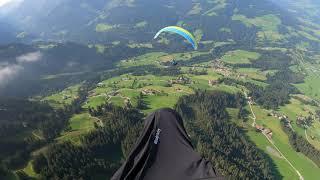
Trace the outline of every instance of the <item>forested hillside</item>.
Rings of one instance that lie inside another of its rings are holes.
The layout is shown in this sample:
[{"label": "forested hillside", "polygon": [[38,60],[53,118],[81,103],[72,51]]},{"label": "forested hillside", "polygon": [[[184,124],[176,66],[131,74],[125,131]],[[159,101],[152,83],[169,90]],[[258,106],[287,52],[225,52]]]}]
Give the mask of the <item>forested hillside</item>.
[{"label": "forested hillside", "polygon": [[[0,7],[0,179],[109,179],[127,156],[142,128],[144,117],[158,108],[170,107],[181,113],[195,149],[213,164],[220,173],[233,179],[294,179],[317,180],[320,176],[320,85],[320,42],[318,2],[306,0],[277,0],[146,0],[88,0],[72,1],[26,0]],[[183,27],[193,33],[199,46],[196,50],[181,38],[171,33],[162,34],[154,41],[153,36],[159,29],[171,25]]]}]

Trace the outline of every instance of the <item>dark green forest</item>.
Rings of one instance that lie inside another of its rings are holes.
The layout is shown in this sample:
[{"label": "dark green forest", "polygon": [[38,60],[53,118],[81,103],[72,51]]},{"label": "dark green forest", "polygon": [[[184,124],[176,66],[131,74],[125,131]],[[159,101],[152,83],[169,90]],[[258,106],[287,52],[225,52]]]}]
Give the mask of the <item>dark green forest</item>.
[{"label": "dark green forest", "polygon": [[[230,179],[298,179],[300,172],[305,180],[313,180],[319,176],[320,158],[320,136],[319,131],[320,109],[319,88],[320,46],[319,3],[314,0],[128,0],[54,0],[26,0],[15,6],[0,6],[0,180],[37,179],[109,179],[125,160],[143,127],[144,118],[153,110],[166,106],[173,108],[181,115],[196,151],[209,160],[220,173]],[[186,29],[195,36],[198,46],[196,51],[181,37],[168,33],[153,39],[154,33],[166,26],[179,26]],[[263,130],[258,130],[259,126],[274,133],[272,137],[266,138]],[[303,122],[297,121],[298,116],[308,120]],[[182,77],[188,81],[175,83]],[[78,87],[69,95],[70,87]],[[38,57],[32,59],[34,52]]]},{"label": "dark green forest", "polygon": [[196,145],[197,150],[210,160],[218,170],[220,172],[232,179],[236,178],[245,179],[273,179],[281,177],[268,157],[262,152],[256,149],[255,145],[245,136],[244,132],[240,129],[231,121],[226,108],[240,108],[246,104],[244,97],[240,94],[233,95],[221,92],[197,92],[195,95],[187,96],[180,99],[176,106],[177,111],[181,114],[186,123],[187,128]]},{"label": "dark green forest", "polygon": [[[208,158],[221,173],[232,178],[267,179],[273,179],[279,176],[272,163],[268,157],[262,152],[256,149],[255,145],[247,139],[242,130],[231,122],[226,108],[240,108],[245,106],[246,102],[242,94],[238,94],[234,95],[222,92],[198,92],[194,95],[186,96],[181,98],[176,106],[177,111],[180,113],[185,121],[186,126],[198,151],[204,156]],[[109,104],[105,104],[97,108],[89,110],[92,115],[98,117],[102,120],[103,125],[97,125],[96,130],[86,135],[81,138],[81,146],[77,146],[68,142],[60,144],[52,144],[46,153],[37,155],[34,159],[33,164],[34,170],[46,179],[93,179],[98,175],[111,176],[119,166],[129,152],[139,134],[138,133],[142,127],[143,115],[136,109],[130,109],[117,107]]]}]

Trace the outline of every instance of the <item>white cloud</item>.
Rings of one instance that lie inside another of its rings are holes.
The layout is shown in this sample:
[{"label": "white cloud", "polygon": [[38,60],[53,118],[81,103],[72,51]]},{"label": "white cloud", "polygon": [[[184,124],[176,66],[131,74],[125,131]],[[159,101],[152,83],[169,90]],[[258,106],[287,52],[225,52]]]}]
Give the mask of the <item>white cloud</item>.
[{"label": "white cloud", "polygon": [[25,63],[23,62],[27,63],[34,62],[41,60],[42,56],[42,53],[39,51],[35,52],[33,52],[22,55],[16,58],[18,63]]},{"label": "white cloud", "polygon": [[0,7],[3,6],[8,3],[14,1],[12,0],[0,0]]},{"label": "white cloud", "polygon": [[7,15],[20,6],[20,4],[25,0],[0,0],[0,15],[3,16],[3,15],[5,16]]},{"label": "white cloud", "polygon": [[26,63],[31,63],[36,62],[42,59],[43,54],[39,51],[34,52],[28,53],[27,53],[17,57],[16,56],[17,64],[9,64],[8,62],[4,62],[0,63],[0,87],[4,87],[6,85],[17,76],[18,76],[20,72],[24,69],[24,66],[22,66]]},{"label": "white cloud", "polygon": [[23,71],[23,67],[20,65],[9,65],[7,66],[3,66],[1,67],[0,65],[0,87],[5,85],[17,75],[18,75],[18,74],[22,69]]}]

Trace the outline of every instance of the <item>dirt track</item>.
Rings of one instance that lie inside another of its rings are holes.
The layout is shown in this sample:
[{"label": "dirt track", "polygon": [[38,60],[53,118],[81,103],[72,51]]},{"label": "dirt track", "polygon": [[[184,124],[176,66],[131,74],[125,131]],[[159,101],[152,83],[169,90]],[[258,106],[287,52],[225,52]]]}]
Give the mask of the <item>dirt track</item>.
[{"label": "dirt track", "polygon": [[[287,162],[295,171],[298,175],[300,180],[304,180],[303,176],[301,174],[292,164],[285,156],[280,150],[268,136],[264,133],[262,133],[273,146],[279,153]],[[252,126],[255,127],[256,123],[256,117],[251,105],[251,102],[248,100],[248,102],[252,115],[252,117],[251,117],[253,120]],[[244,92],[246,98],[249,99],[248,98],[247,94]]]}]

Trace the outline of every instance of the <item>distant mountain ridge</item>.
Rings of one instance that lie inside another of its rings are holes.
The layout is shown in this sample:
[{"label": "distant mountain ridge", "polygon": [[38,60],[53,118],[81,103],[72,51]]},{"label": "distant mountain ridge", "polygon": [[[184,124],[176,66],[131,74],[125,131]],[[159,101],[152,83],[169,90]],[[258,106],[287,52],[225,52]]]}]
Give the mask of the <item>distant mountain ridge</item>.
[{"label": "distant mountain ridge", "polygon": [[[310,34],[316,38],[299,33],[302,23],[289,12],[280,7],[278,3],[274,3],[269,0],[254,1],[254,0],[239,1],[227,0],[156,0],[152,1],[148,0],[83,0],[79,1],[65,0],[50,1],[48,0],[38,0],[34,1],[23,1],[18,8],[8,14],[7,17],[11,17],[11,22],[17,29],[17,41],[23,42],[42,41],[72,41],[84,43],[100,43],[104,44],[119,41],[150,42],[154,33],[161,27],[169,25],[180,25],[198,34],[198,40],[205,40],[224,41],[231,39],[237,42],[245,42],[252,41],[253,47],[256,42],[260,41],[260,45],[273,44],[289,46],[295,46],[297,39],[308,39],[312,41],[319,41],[320,35]],[[265,26],[263,21],[271,22]],[[281,0],[285,2],[289,2],[289,0]]]},{"label": "distant mountain ridge", "polygon": [[287,9],[293,13],[295,13],[296,14],[298,18],[305,17],[313,18],[315,20],[320,17],[320,1],[316,0],[272,0],[274,3],[282,7]]},{"label": "distant mountain ridge", "polygon": [[[8,47],[13,47],[14,51],[10,60],[4,59],[0,52],[0,61],[15,64],[15,59],[24,48],[19,45],[12,45],[7,43],[24,43],[30,45],[31,50],[24,53],[31,53],[39,51],[44,54],[45,61],[34,62],[27,67],[23,67],[25,71],[34,70],[32,78],[52,74],[86,72],[101,70],[102,71],[111,68],[114,62],[148,52],[160,51],[173,52],[188,50],[188,46],[180,46],[182,40],[178,37],[169,35],[161,37],[157,41],[153,39],[154,34],[161,28],[168,25],[176,25],[186,28],[194,34],[199,44],[199,51],[208,51],[222,44],[235,45],[250,50],[258,48],[266,48],[270,47],[292,49],[296,48],[313,50],[315,52],[320,49],[320,34],[318,30],[320,25],[315,23],[304,17],[295,17],[293,12],[289,12],[283,8],[284,3],[280,5],[269,0],[247,0],[243,1],[237,0],[127,0],[82,0],[78,1],[68,0],[51,1],[47,0],[28,0],[21,3],[5,16],[0,17],[0,44],[5,44],[0,49],[6,52]],[[289,0],[283,0],[281,2],[289,2]],[[81,77],[76,79],[80,81]]]}]

